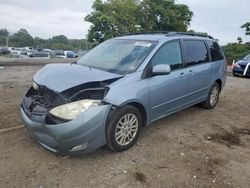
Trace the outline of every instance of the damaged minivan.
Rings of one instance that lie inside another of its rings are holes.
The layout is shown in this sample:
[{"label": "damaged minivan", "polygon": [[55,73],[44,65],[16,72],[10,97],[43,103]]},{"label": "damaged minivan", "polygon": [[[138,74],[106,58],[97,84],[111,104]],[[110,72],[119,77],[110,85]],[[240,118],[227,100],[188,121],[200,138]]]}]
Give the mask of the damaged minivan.
[{"label": "damaged minivan", "polygon": [[123,36],[105,41],[90,51],[76,62],[69,64],[48,64],[35,74],[33,78],[33,84],[24,97],[20,109],[22,119],[38,143],[48,150],[60,155],[78,155],[93,151],[105,145],[113,151],[123,151],[131,147],[137,140],[141,132],[142,128],[161,118],[183,109],[199,103],[208,110],[215,107],[219,99],[219,95],[225,84],[226,78],[226,62],[222,51],[216,40],[209,36],[192,33],[180,33],[174,32],[165,34],[139,34]]}]

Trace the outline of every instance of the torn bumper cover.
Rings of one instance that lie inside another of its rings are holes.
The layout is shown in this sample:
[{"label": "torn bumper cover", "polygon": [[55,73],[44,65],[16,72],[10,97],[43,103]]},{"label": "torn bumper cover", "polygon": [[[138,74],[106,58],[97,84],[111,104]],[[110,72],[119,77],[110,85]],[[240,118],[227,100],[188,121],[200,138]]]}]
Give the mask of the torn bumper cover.
[{"label": "torn bumper cover", "polygon": [[77,155],[87,153],[95,150],[106,144],[105,128],[106,118],[110,109],[111,105],[106,105],[91,107],[84,112],[80,114],[73,120],[56,124],[48,124],[46,121],[46,115],[41,116],[29,114],[27,114],[26,110],[24,105],[21,105],[21,117],[23,121],[34,137],[38,142],[41,145],[48,150],[60,155]]}]

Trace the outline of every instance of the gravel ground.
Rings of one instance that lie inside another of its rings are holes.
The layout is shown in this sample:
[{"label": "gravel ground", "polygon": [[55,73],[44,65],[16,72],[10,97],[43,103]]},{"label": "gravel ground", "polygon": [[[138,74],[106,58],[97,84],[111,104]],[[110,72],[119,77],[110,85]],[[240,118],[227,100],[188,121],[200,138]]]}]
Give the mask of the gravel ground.
[{"label": "gravel ground", "polygon": [[[229,77],[226,86],[222,93],[217,107],[212,110],[205,110],[197,106],[192,107],[160,120],[151,126],[144,129],[137,143],[133,148],[121,153],[114,153],[104,147],[91,154],[72,158],[56,156],[40,147],[32,138],[26,129],[20,129],[0,134],[0,187],[126,187],[228,187],[250,187],[250,119],[249,115],[250,107],[250,80],[242,78]],[[22,97],[30,86],[32,75],[42,66],[13,66],[0,69],[0,129],[21,125],[19,116],[18,107]]]}]

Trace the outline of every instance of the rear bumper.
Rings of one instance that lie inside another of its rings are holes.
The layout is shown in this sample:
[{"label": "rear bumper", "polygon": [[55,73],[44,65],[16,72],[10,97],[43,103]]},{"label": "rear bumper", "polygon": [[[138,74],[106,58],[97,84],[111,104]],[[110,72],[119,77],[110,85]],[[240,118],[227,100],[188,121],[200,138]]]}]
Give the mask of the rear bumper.
[{"label": "rear bumper", "polygon": [[[95,150],[106,144],[105,126],[106,122],[106,118],[110,109],[111,105],[104,105],[102,106],[92,107],[87,110],[81,114],[75,119],[71,121],[65,123],[53,125],[49,125],[45,123],[45,117],[30,117],[26,114],[22,108],[20,109],[21,117],[26,126],[30,131],[39,144],[48,150],[59,155],[78,155],[87,153]],[[86,145],[86,147],[75,150],[71,150],[76,146],[80,145]]]}]

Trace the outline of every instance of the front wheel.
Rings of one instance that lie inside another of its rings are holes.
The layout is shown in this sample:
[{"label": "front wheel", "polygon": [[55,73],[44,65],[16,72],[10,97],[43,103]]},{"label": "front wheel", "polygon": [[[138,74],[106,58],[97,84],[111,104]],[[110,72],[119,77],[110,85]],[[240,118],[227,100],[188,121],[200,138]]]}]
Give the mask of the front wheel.
[{"label": "front wheel", "polygon": [[220,87],[218,83],[214,83],[209,92],[207,99],[201,103],[202,107],[206,108],[207,109],[212,109],[217,105],[219,98],[220,91]]},{"label": "front wheel", "polygon": [[239,77],[239,75],[234,73],[233,74],[234,77]]},{"label": "front wheel", "polygon": [[142,119],[141,114],[138,109],[132,106],[129,105],[119,109],[110,116],[109,116],[107,124],[106,129],[107,147],[114,151],[122,151],[126,150],[132,146],[137,140],[141,131],[142,127]]}]

